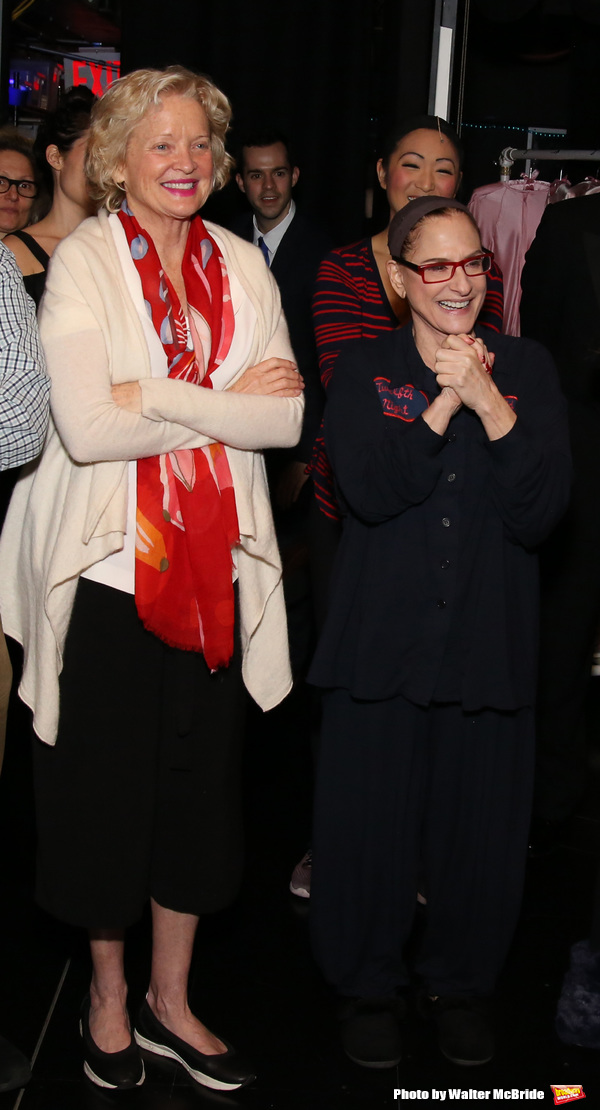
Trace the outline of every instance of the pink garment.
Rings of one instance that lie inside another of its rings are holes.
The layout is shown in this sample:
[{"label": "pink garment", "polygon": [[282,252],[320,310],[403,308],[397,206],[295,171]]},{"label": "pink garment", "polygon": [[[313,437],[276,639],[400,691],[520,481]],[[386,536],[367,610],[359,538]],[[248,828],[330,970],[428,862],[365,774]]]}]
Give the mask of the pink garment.
[{"label": "pink garment", "polygon": [[591,194],[600,191],[600,181],[596,178],[588,176],[581,182],[573,186],[569,180],[565,178],[552,184],[549,195],[548,203],[556,203],[563,200]]},{"label": "pink garment", "polygon": [[534,237],[548,199],[550,183],[529,179],[494,183],[475,189],[468,205],[481,231],[483,245],[493,251],[504,277],[504,314],[503,333],[515,336],[520,336],[520,322],[519,313],[521,294],[520,279],[526,253]]}]

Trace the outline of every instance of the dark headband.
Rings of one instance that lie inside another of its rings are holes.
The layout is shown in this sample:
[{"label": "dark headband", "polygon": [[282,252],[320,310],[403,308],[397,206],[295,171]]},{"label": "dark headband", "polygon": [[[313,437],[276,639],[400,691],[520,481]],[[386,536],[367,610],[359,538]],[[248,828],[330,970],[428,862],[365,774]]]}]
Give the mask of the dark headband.
[{"label": "dark headband", "polygon": [[395,258],[401,257],[404,244],[409,233],[421,218],[437,210],[452,208],[471,214],[466,206],[453,198],[446,198],[438,196],[427,196],[414,199],[400,209],[392,219],[388,233],[388,243],[390,254]]}]

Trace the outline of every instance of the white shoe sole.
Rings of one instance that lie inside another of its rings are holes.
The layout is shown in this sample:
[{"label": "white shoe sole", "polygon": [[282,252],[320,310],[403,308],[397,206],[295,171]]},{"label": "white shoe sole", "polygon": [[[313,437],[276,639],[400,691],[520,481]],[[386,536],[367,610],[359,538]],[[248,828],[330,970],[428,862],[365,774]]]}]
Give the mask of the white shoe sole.
[{"label": "white shoe sole", "polygon": [[134,1037],[139,1047],[151,1053],[173,1060],[181,1065],[196,1082],[211,1089],[227,1091],[235,1090],[241,1087],[242,1083],[226,1083],[215,1079],[198,1070],[193,1068],[173,1049],[165,1045],[155,1043],[147,1039],[136,1030],[134,1030]]},{"label": "white shoe sole", "polygon": [[[84,1061],[83,1070],[88,1079],[97,1086],[106,1089],[115,1090],[119,1089],[118,1085],[110,1083],[100,1078],[91,1068],[87,1061]],[[140,1079],[135,1085],[137,1088],[143,1084],[145,1077],[145,1069],[142,1061],[142,1071]]]}]

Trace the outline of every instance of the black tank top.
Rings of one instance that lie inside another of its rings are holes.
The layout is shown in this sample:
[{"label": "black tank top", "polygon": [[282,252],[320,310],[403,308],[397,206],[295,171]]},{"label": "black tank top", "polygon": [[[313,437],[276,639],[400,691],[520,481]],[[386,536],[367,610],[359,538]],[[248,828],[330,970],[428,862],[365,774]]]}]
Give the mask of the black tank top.
[{"label": "black tank top", "polygon": [[32,274],[24,276],[24,283],[26,290],[38,307],[44,290],[46,278],[46,273],[50,259],[49,255],[43,249],[32,236],[23,231],[17,231],[12,234],[21,240],[44,268],[42,272]]}]

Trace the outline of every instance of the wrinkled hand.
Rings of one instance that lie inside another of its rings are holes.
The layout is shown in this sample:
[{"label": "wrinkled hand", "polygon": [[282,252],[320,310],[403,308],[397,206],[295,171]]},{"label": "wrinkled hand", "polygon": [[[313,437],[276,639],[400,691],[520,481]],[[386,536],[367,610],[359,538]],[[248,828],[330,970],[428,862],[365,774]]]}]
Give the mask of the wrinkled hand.
[{"label": "wrinkled hand", "polygon": [[141,413],[142,401],[141,389],[138,381],[134,381],[111,386],[111,390],[113,399],[116,404],[130,412]]},{"label": "wrinkled hand", "polygon": [[495,356],[488,351],[481,339],[465,334],[447,336],[441,346],[437,351],[434,369],[440,387],[450,387],[464,405],[476,411],[489,402],[490,392],[497,392],[490,376]]},{"label": "wrinkled hand", "polygon": [[230,391],[282,397],[295,397],[300,395],[304,388],[304,382],[294,363],[288,360],[276,357],[272,357],[248,369],[244,373],[234,384],[229,387]]},{"label": "wrinkled hand", "polygon": [[443,387],[438,399],[451,409],[451,415],[458,411],[462,405],[461,399],[452,387],[448,386]]},{"label": "wrinkled hand", "polygon": [[297,501],[301,491],[309,477],[306,471],[306,463],[299,461],[295,461],[288,464],[283,470],[280,476],[276,487],[274,499],[277,507],[283,510],[287,510]]},{"label": "wrinkled hand", "polygon": [[451,419],[462,406],[462,402],[453,388],[445,386],[422,415],[424,420],[434,432],[440,435],[445,434]]},{"label": "wrinkled hand", "polygon": [[440,386],[453,388],[463,404],[473,410],[480,419],[490,441],[500,439],[512,429],[517,418],[515,413],[499,391],[492,377],[494,354],[489,352],[481,340],[472,336],[464,334],[447,336],[442,345],[437,351],[434,369]]}]

